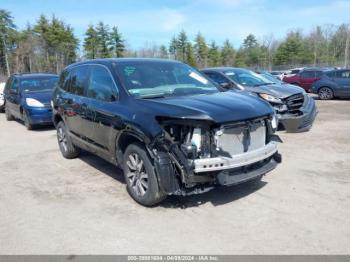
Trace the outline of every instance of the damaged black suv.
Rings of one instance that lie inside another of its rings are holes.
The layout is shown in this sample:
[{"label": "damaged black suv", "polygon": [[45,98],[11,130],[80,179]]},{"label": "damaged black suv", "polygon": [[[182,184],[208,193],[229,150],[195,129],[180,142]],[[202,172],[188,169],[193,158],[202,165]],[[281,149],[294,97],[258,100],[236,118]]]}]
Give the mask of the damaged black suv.
[{"label": "damaged black suv", "polygon": [[277,150],[278,137],[273,133],[277,125],[273,109],[269,104],[249,94],[237,92],[219,92],[216,86],[198,71],[178,61],[151,59],[102,59],[78,63],[68,66],[61,74],[59,83],[53,94],[53,119],[56,127],[59,147],[64,157],[73,158],[78,156],[80,148],[87,150],[123,168],[125,178],[129,194],[139,203],[146,206],[153,205],[161,201],[168,195],[186,195],[205,192],[218,185],[232,185],[259,178],[276,167],[281,160]]}]

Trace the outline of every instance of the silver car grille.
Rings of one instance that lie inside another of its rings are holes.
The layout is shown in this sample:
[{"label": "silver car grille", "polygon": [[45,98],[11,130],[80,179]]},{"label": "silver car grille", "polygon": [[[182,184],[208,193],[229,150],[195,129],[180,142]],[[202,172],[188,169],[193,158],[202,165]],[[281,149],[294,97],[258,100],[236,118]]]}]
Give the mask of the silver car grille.
[{"label": "silver car grille", "polygon": [[287,97],[285,101],[287,106],[288,110],[289,113],[293,114],[298,112],[302,106],[304,102],[304,96],[301,92],[300,94],[297,94]]},{"label": "silver car grille", "polygon": [[225,125],[215,132],[215,137],[216,153],[221,156],[225,156],[229,157],[248,152],[264,147],[266,143],[266,127],[265,120],[261,119],[255,121],[237,124],[229,125]]}]

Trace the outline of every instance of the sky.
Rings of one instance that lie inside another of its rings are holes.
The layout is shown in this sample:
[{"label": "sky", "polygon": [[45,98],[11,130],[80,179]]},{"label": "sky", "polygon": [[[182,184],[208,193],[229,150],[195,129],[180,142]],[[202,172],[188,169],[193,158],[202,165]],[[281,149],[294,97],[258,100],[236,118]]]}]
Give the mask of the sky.
[{"label": "sky", "polygon": [[199,30],[208,41],[215,40],[219,45],[227,38],[238,48],[249,33],[253,33],[260,40],[269,35],[273,34],[274,38],[279,39],[283,38],[288,30],[299,29],[306,33],[317,25],[350,23],[350,0],[311,0],[307,1],[293,0],[198,0],[0,0],[0,9],[5,9],[11,12],[16,24],[19,29],[24,28],[28,22],[33,24],[41,13],[50,16],[54,14],[74,28],[75,35],[80,39],[81,43],[84,38],[84,32],[89,24],[97,24],[100,20],[112,26],[117,26],[126,40],[129,48],[137,49],[146,46],[168,44],[171,38],[183,29],[188,33],[189,37],[192,41]]}]

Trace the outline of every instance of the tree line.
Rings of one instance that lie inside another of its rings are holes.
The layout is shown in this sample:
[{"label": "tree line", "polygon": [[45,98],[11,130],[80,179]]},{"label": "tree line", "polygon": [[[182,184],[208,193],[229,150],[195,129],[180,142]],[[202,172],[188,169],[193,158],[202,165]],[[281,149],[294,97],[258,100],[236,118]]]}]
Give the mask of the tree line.
[{"label": "tree line", "polygon": [[254,34],[248,34],[241,46],[235,48],[228,38],[221,45],[214,40],[208,41],[200,31],[191,40],[184,30],[173,36],[167,45],[148,44],[141,48],[134,50],[128,47],[127,43],[117,26],[112,26],[99,22],[95,25],[89,24],[81,43],[74,34],[72,27],[54,15],[49,18],[44,15],[40,16],[34,24],[28,24],[25,29],[19,30],[16,26],[14,20],[9,11],[0,8],[0,75],[8,75],[14,72],[54,72],[58,73],[67,65],[76,61],[87,59],[117,57],[152,57],[176,59],[200,68],[211,66],[231,66],[270,69],[304,65],[349,66],[350,28],[349,24],[317,26],[306,34],[299,30],[290,30],[283,39],[276,39],[272,34],[258,39]]}]

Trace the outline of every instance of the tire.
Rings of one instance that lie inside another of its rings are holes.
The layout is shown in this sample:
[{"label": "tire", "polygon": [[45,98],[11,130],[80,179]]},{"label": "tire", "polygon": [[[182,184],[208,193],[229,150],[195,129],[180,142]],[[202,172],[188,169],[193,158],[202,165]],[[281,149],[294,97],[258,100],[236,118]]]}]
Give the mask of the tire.
[{"label": "tire", "polygon": [[123,166],[124,175],[129,195],[137,202],[142,205],[147,206],[152,206],[159,203],[164,200],[168,196],[163,192],[161,191],[159,187],[157,178],[154,167],[150,159],[144,146],[140,143],[136,143],[128,146],[124,153]]},{"label": "tire", "polygon": [[13,121],[14,119],[14,118],[10,112],[11,111],[7,108],[9,107],[5,107],[5,113],[7,122],[8,121]]},{"label": "tire", "polygon": [[321,87],[318,91],[318,96],[320,100],[330,100],[334,98],[334,94],[332,89],[328,87]]},{"label": "tire", "polygon": [[78,157],[80,152],[80,149],[73,144],[67,132],[67,130],[65,125],[63,121],[61,121],[57,124],[56,128],[57,132],[57,138],[60,150],[64,158],[71,159]]},{"label": "tire", "polygon": [[27,129],[28,130],[32,130],[33,128],[33,126],[30,122],[27,114],[25,110],[24,109],[22,117],[23,119],[24,124]]}]

